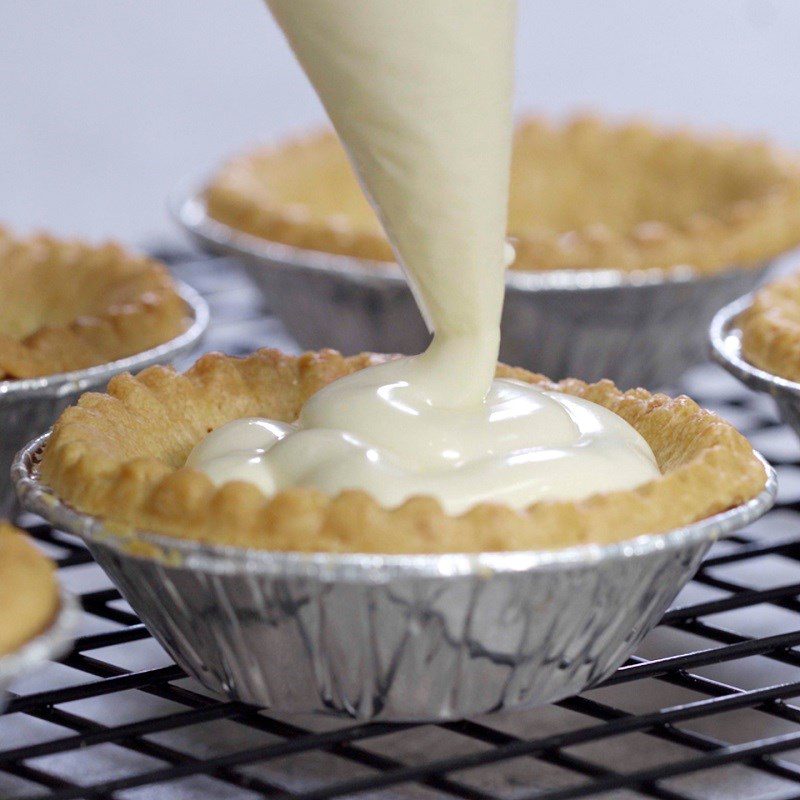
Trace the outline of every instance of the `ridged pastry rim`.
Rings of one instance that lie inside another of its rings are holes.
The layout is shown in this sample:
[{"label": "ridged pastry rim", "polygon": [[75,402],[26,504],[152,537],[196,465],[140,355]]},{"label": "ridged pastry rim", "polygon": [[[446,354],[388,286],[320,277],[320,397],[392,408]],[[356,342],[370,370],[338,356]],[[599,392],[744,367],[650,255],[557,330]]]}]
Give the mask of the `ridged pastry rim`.
[{"label": "ridged pastry rim", "polygon": [[[78,262],[89,272],[115,273],[120,285],[134,276],[146,277],[149,283],[147,289],[125,297],[123,302],[100,304],[89,312],[78,312],[67,322],[52,324],[44,314],[37,327],[20,338],[0,333],[0,381],[14,381],[67,373],[98,366],[134,355],[165,343],[186,330],[190,323],[190,309],[180,295],[165,264],[154,259],[133,253],[114,242],[94,244],[78,239],[65,239],[43,233],[18,237],[0,226],[0,269],[14,267],[23,282],[27,271],[32,282],[35,269],[42,271],[63,290],[64,303],[72,290],[69,270]],[[4,302],[14,302],[7,295]]]},{"label": "ridged pastry rim", "polygon": [[800,272],[768,283],[754,294],[752,302],[736,319],[736,325],[740,328],[742,354],[752,364],[769,373],[794,382],[800,382]]},{"label": "ridged pastry rim", "polygon": [[[527,137],[558,136],[581,147],[601,150],[611,142],[620,147],[662,146],[666,157],[714,155],[730,156],[730,169],[744,170],[744,164],[756,160],[777,170],[775,182],[761,195],[733,201],[713,212],[697,210],[677,223],[644,218],[631,230],[621,234],[599,220],[570,231],[544,231],[531,235],[509,230],[518,254],[512,269],[526,271],[613,269],[626,272],[687,266],[699,274],[714,274],[729,268],[756,266],[800,244],[800,162],[773,145],[728,135],[704,136],[685,128],[665,129],[641,121],[617,124],[592,116],[582,116],[558,125],[536,116],[522,119],[515,130],[518,141]],[[217,221],[263,239],[306,250],[349,256],[367,261],[391,261],[394,255],[382,234],[355,227],[345,213],[336,214],[324,219],[314,219],[296,202],[286,202],[257,177],[273,160],[275,164],[331,141],[333,134],[327,129],[295,137],[234,157],[221,167],[206,186],[204,198],[209,216]]]},{"label": "ridged pastry rim", "polygon": [[590,543],[607,544],[649,533],[663,533],[723,512],[755,497],[765,487],[765,469],[745,438],[730,425],[684,396],[673,399],[639,389],[621,392],[610,381],[588,384],[572,379],[553,384],[541,375],[500,365],[498,374],[564,391],[603,404],[630,422],[650,442],[663,470],[662,476],[634,490],[595,495],[579,502],[540,502],[521,512],[486,502],[459,516],[448,516],[433,497],[414,497],[396,509],[385,508],[363,491],[347,491],[331,498],[313,489],[294,488],[267,499],[254,485],[236,480],[216,488],[205,474],[182,466],[189,451],[207,432],[232,419],[256,414],[291,421],[305,400],[321,386],[385,357],[368,354],[346,358],[331,350],[291,357],[274,350],[260,350],[244,359],[209,353],[183,375],[165,367],[151,367],[137,376],[121,375],[110,381],[107,394],[89,393],[61,415],[41,458],[40,479],[76,510],[103,518],[118,531],[144,530],[207,543],[277,551],[378,553],[387,554],[524,551],[554,549]]}]

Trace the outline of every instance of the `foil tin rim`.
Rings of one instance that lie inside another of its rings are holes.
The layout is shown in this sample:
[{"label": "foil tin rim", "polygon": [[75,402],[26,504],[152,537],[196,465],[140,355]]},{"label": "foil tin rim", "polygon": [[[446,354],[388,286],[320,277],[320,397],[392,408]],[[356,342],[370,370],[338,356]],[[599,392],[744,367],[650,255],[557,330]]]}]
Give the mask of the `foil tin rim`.
[{"label": "foil tin rim", "polygon": [[[49,437],[49,432],[28,443],[16,456],[11,471],[12,482],[23,507],[40,515],[56,527],[134,558],[142,558],[217,574],[247,573],[307,577],[325,581],[365,584],[382,584],[401,579],[476,577],[488,579],[497,574],[556,570],[614,560],[630,560],[656,551],[677,550],[689,544],[714,540],[748,524],[762,515],[773,505],[777,492],[777,477],[773,468],[758,454],[766,475],[765,487],[758,495],[731,509],[663,534],[648,534],[609,544],[587,544],[554,550],[400,555],[280,552],[208,544],[140,530],[110,530],[99,518],[77,511],[61,500],[38,476],[39,456]],[[138,544],[150,545],[146,556],[131,547]]]},{"label": "foil tin rim", "polygon": [[[167,204],[170,215],[182,229],[206,249],[231,255],[270,262],[274,266],[342,275],[351,280],[367,284],[405,284],[405,279],[399,267],[395,264],[309,250],[267,240],[236,229],[209,216],[202,191],[192,187],[198,183],[186,181],[168,197]],[[724,270],[707,275],[700,274],[689,265],[678,265],[668,268],[653,268],[631,271],[608,269],[562,269],[538,272],[506,270],[506,288],[520,292],[587,291],[620,288],[634,289],[654,285],[712,282],[721,274],[733,271],[764,271],[774,259],[768,259],[749,266],[732,265]]]},{"label": "foil tin rim", "polygon": [[173,279],[178,293],[190,309],[192,322],[186,330],[177,336],[155,347],[127,357],[81,370],[33,378],[0,381],[0,405],[32,397],[62,397],[104,383],[114,375],[129,371],[138,371],[146,367],[175,357],[187,351],[199,341],[209,325],[210,315],[208,304],[197,291],[183,282]]},{"label": "foil tin rim", "polygon": [[751,389],[768,393],[775,397],[788,397],[794,400],[800,399],[800,383],[779,376],[757,367],[746,360],[742,350],[742,334],[736,323],[737,318],[750,306],[753,300],[753,294],[748,294],[721,308],[713,318],[709,330],[711,357],[727,371]]}]

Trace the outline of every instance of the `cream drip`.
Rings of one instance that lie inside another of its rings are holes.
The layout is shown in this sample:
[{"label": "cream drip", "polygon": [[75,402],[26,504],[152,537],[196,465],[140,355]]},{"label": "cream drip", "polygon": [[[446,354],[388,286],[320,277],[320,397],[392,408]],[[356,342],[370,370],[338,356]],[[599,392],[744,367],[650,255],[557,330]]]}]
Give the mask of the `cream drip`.
[{"label": "cream drip", "polygon": [[511,0],[326,0],[266,0],[323,103],[380,218],[435,339],[415,373],[438,406],[477,403],[484,397],[493,376],[499,345],[499,326],[504,288],[505,244],[512,136],[512,109],[516,2]]},{"label": "cream drip", "polygon": [[344,489],[363,488],[389,507],[417,494],[435,495],[452,514],[485,500],[523,508],[536,500],[578,498],[601,491],[631,488],[659,475],[653,453],[637,432],[615,414],[590,402],[513,381],[492,380],[498,353],[506,254],[505,238],[512,131],[513,46],[516,2],[508,0],[267,0],[327,111],[380,218],[434,337],[425,353],[373,367],[337,381],[310,398],[294,426],[262,420],[237,420],[211,433],[190,455],[187,465],[203,470],[217,483],[243,478],[270,494],[290,486],[311,486],[333,495]]}]

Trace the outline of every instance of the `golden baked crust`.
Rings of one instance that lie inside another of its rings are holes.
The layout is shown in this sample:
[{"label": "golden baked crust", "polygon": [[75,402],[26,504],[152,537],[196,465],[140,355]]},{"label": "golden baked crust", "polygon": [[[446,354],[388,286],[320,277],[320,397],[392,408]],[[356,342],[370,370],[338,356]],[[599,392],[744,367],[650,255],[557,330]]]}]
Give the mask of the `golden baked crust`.
[{"label": "golden baked crust", "polygon": [[753,302],[737,319],[742,334],[742,351],[747,360],[761,369],[787,379],[800,382],[800,274],[795,274],[766,285],[755,294]]},{"label": "golden baked crust", "polygon": [[59,606],[59,595],[57,583],[54,576],[55,565],[35,547],[22,532],[5,522],[0,522],[0,656],[10,653],[44,630],[53,619]]},{"label": "golden baked crust", "polygon": [[117,245],[92,246],[81,242],[60,240],[46,235],[19,238],[0,228],[0,295],[3,299],[3,313],[0,317],[0,380],[28,378],[82,369],[136,354],[174,338],[188,326],[186,305],[177,293],[165,267],[152,259],[130,254]]},{"label": "golden baked crust", "polygon": [[[571,379],[556,385],[558,389],[599,403],[618,413],[643,435],[656,454],[663,476],[632,491],[599,494],[579,502],[539,502],[522,513],[494,504],[481,504],[461,516],[448,516],[434,498],[415,497],[394,510],[383,507],[363,491],[346,491],[333,498],[307,487],[283,491],[269,500],[252,484],[235,480],[216,488],[205,474],[183,466],[192,447],[210,431],[233,419],[255,415],[292,422],[307,398],[325,384],[383,358],[364,354],[346,359],[332,350],[290,357],[273,350],[261,350],[245,358],[207,354],[183,375],[162,366],[112,379],[107,394],[87,393],[57,421],[41,462],[41,479],[75,508],[107,518],[122,529],[144,529],[203,541],[274,550],[399,553],[467,552],[553,548],[587,542],[608,542],[650,532],[663,532],[727,509],[755,496],[765,485],[765,471],[745,439],[727,423],[685,397],[673,399],[639,389],[621,393],[609,380],[592,385]],[[500,365],[497,374],[552,387],[545,377]]]},{"label": "golden baked crust", "polygon": [[[704,138],[686,131],[661,131],[645,124],[611,125],[594,118],[580,118],[556,127],[536,118],[523,121],[516,130],[510,192],[509,235],[516,239],[517,256],[513,269],[530,270],[597,268],[632,270],[688,265],[703,273],[712,273],[734,265],[755,265],[800,243],[800,167],[767,144],[724,137]],[[335,134],[325,131],[241,156],[224,165],[209,185],[205,194],[209,215],[231,226],[267,239],[303,248],[376,260],[392,260],[393,256],[373,210],[363,196]]]}]

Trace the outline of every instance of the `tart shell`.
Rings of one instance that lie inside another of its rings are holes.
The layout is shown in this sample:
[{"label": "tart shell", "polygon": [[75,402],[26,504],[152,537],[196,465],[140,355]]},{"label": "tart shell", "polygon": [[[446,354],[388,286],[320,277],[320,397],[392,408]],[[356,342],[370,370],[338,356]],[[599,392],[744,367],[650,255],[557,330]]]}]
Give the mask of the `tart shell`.
[{"label": "tart shell", "polygon": [[115,244],[96,246],[77,241],[65,241],[44,234],[21,239],[0,228],[0,293],[3,297],[4,313],[0,325],[0,380],[22,379],[75,371],[120,359],[152,348],[177,336],[188,326],[188,309],[175,288],[165,266],[151,259],[131,254]]},{"label": "tart shell", "polygon": [[737,321],[742,333],[742,351],[748,361],[767,372],[800,383],[800,274],[796,274],[766,285],[755,294],[752,303],[739,317]]},{"label": "tart shell", "polygon": [[[686,130],[663,130],[643,123],[611,124],[594,117],[582,117],[557,126],[535,117],[520,121],[515,136],[509,214],[509,235],[516,244],[515,270],[608,269],[627,271],[688,266],[702,274],[712,274],[728,268],[759,264],[800,243],[800,169],[797,162],[765,143],[726,136],[701,136]],[[394,257],[376,216],[359,187],[340,144],[331,131],[322,131],[247,153],[226,163],[207,186],[205,197],[209,214],[223,223],[266,239],[304,249],[351,256],[370,261],[391,261]]]},{"label": "tart shell", "polygon": [[44,630],[56,615],[60,602],[54,564],[35,547],[22,532],[5,522],[0,522],[0,657],[11,653]]},{"label": "tart shell", "polygon": [[209,353],[184,374],[162,367],[149,368],[135,377],[126,374],[112,379],[106,394],[88,393],[60,416],[41,461],[41,478],[64,500],[85,513],[101,516],[121,531],[141,529],[212,543],[280,551],[392,553],[478,552],[558,548],[585,543],[610,543],[643,534],[669,531],[733,507],[757,495],[765,487],[765,470],[745,439],[733,427],[684,396],[674,399],[637,389],[622,393],[609,380],[590,385],[573,379],[554,384],[542,376],[500,365],[497,373],[595,401],[618,414],[641,433],[656,454],[662,476],[633,490],[596,495],[578,502],[539,502],[520,512],[486,502],[457,517],[446,514],[434,498],[414,497],[395,509],[385,508],[363,491],[346,491],[333,498],[309,488],[295,488],[267,498],[253,485],[235,480],[216,488],[205,474],[182,466],[192,448],[208,432],[233,419],[254,415],[293,422],[305,400],[322,386],[386,357],[367,354],[346,358],[331,350],[294,357],[263,349],[243,359]]}]

